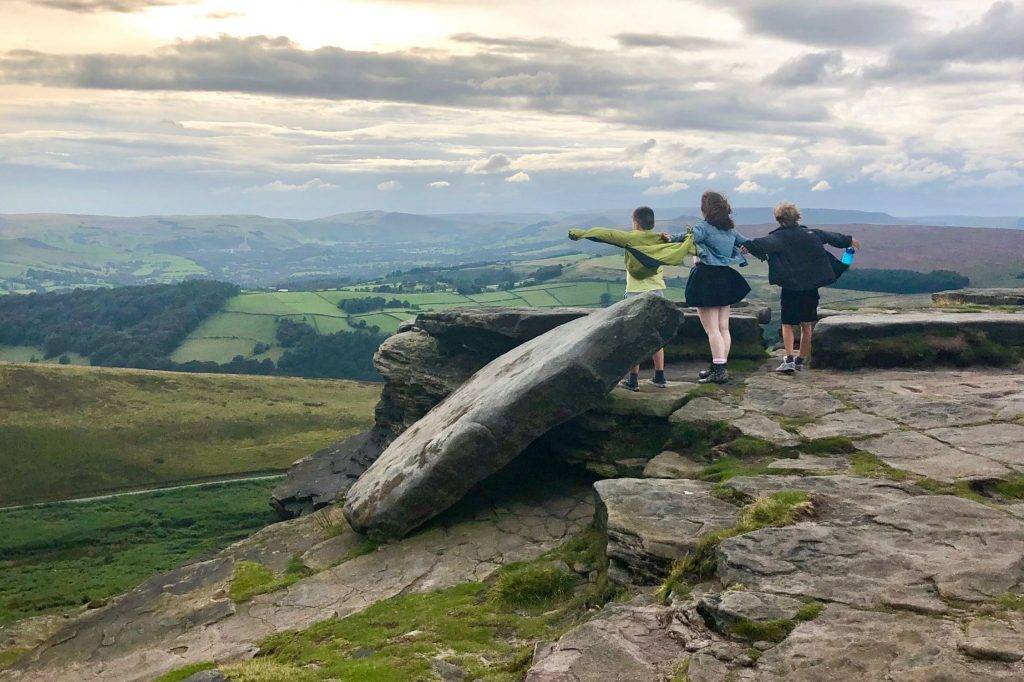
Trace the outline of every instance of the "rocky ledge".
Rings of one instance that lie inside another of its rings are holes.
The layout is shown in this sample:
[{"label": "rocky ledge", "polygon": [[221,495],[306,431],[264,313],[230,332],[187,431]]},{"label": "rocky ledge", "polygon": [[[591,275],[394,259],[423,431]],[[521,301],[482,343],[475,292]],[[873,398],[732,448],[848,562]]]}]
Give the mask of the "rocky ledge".
[{"label": "rocky ledge", "polygon": [[932,302],[938,306],[967,306],[971,305],[990,306],[1007,306],[1024,307],[1024,288],[969,288],[960,290],[939,292],[932,295]]}]

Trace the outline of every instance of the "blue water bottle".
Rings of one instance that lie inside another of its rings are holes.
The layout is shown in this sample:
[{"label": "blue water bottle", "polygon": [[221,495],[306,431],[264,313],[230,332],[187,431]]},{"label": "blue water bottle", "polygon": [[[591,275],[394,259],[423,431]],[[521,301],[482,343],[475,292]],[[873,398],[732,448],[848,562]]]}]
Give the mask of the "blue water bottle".
[{"label": "blue water bottle", "polygon": [[852,247],[847,247],[842,255],[841,262],[848,266],[852,265],[854,263],[856,250]]}]

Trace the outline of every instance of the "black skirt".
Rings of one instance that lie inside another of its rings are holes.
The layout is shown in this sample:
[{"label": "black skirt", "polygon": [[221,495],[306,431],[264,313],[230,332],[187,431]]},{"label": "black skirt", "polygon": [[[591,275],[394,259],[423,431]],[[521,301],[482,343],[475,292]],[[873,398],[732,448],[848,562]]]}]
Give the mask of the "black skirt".
[{"label": "black skirt", "polygon": [[685,295],[687,305],[701,308],[710,307],[731,306],[741,301],[749,294],[751,290],[749,285],[742,275],[733,268],[728,266],[715,266],[698,263],[691,270],[686,284]]}]

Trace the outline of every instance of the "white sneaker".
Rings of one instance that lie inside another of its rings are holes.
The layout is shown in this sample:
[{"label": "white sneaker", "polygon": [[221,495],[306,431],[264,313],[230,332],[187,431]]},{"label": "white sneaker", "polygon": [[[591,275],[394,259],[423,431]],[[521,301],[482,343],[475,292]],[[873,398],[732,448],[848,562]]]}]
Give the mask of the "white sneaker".
[{"label": "white sneaker", "polygon": [[774,370],[776,373],[785,374],[792,374],[797,371],[797,367],[795,361],[786,359],[784,359],[782,363]]}]

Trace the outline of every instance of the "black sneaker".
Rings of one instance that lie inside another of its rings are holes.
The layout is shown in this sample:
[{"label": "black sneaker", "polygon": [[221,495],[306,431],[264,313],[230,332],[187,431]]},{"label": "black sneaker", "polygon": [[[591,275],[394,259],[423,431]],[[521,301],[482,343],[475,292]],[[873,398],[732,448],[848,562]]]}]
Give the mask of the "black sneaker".
[{"label": "black sneaker", "polygon": [[650,378],[649,383],[656,387],[664,389],[668,387],[668,382],[663,379],[659,381],[657,378]]},{"label": "black sneaker", "polygon": [[730,377],[725,365],[716,365],[713,369],[708,379],[713,383],[720,384],[724,384],[730,382]]},{"label": "black sneaker", "polygon": [[808,365],[804,358],[798,356],[794,361],[795,367],[797,371],[801,371],[808,368]]},{"label": "black sneaker", "polygon": [[639,392],[640,388],[637,380],[627,379],[620,382],[620,386],[630,391],[635,392]]},{"label": "black sneaker", "polygon": [[712,372],[714,368],[714,363],[710,363],[708,369],[699,371],[698,378],[699,382],[706,383],[706,381]]}]

